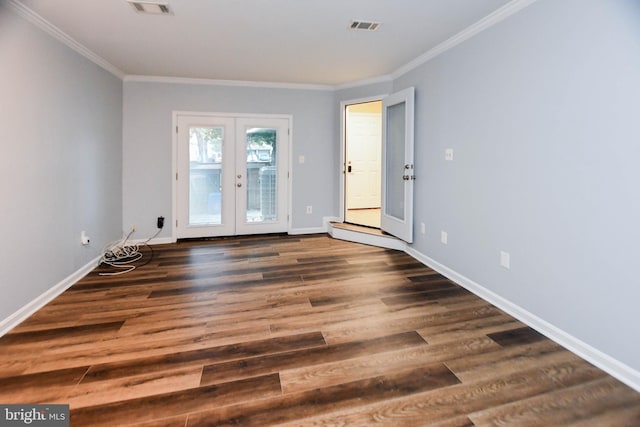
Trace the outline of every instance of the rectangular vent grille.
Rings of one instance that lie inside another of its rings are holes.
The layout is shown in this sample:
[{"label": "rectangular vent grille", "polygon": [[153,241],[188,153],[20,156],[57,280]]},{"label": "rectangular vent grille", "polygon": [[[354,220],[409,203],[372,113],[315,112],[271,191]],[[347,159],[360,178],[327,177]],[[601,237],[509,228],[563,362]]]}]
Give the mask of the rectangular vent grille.
[{"label": "rectangular vent grille", "polygon": [[350,29],[354,30],[373,31],[377,30],[380,27],[381,23],[379,22],[361,21],[353,20],[350,26]]},{"label": "rectangular vent grille", "polygon": [[140,13],[160,15],[167,14],[171,14],[168,2],[156,2],[148,1],[130,0],[126,1],[134,8],[136,12]]}]

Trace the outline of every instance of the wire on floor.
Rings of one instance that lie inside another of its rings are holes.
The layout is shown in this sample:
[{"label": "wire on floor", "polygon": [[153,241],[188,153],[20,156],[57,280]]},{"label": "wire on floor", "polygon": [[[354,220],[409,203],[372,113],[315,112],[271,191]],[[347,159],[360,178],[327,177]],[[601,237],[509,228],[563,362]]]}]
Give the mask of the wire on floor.
[{"label": "wire on floor", "polygon": [[[103,254],[100,260],[100,265],[104,264],[121,271],[105,272],[98,273],[102,276],[110,276],[121,275],[127,273],[143,266],[149,263],[153,257],[153,248],[147,243],[158,235],[162,231],[162,227],[151,237],[144,241],[135,243],[129,240],[135,231],[133,227],[130,232],[121,239],[108,244],[103,251]],[[147,247],[150,251],[150,256],[144,263],[137,265],[133,264],[143,258],[141,247]]]}]

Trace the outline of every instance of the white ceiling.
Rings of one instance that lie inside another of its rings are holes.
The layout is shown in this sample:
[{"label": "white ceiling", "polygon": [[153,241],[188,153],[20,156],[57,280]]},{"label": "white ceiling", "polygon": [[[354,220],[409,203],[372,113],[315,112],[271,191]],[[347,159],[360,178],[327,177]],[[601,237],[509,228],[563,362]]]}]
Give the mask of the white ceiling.
[{"label": "white ceiling", "polygon": [[[125,75],[129,75],[330,85],[334,86],[389,75],[507,4],[510,0],[168,0],[174,15],[164,16],[138,14],[125,0],[19,0],[14,0],[42,17]],[[348,28],[353,19],[383,22],[376,32],[353,31]]]}]

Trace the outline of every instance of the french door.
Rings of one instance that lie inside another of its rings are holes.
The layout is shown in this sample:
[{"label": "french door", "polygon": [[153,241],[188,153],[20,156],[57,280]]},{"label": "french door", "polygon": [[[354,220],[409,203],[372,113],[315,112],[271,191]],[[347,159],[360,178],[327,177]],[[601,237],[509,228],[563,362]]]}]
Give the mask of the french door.
[{"label": "french door", "polygon": [[409,243],[413,242],[413,190],[415,177],[414,168],[414,88],[412,87],[390,95],[383,99],[382,132],[382,196],[381,229]]},{"label": "french door", "polygon": [[245,116],[223,116],[178,114],[176,118],[177,129],[176,158],[176,238],[188,238],[283,232],[288,230],[289,154],[289,118],[281,118]]}]

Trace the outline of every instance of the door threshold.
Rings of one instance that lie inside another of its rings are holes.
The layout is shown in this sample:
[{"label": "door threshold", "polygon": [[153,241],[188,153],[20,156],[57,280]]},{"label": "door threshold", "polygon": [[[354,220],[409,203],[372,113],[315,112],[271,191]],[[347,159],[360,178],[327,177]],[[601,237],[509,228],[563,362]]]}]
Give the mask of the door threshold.
[{"label": "door threshold", "polygon": [[328,232],[333,238],[380,247],[404,251],[407,243],[379,229],[346,223],[334,222],[330,222]]},{"label": "door threshold", "polygon": [[287,232],[277,232],[275,233],[262,233],[254,234],[234,235],[216,236],[194,237],[181,238],[177,239],[176,243],[187,242],[210,241],[235,240],[248,240],[258,238],[264,239],[265,238],[281,238],[289,236]]},{"label": "door threshold", "polygon": [[391,235],[383,231],[379,228],[365,225],[348,222],[330,222],[333,226],[338,228],[366,233],[377,235],[386,235],[390,236]]}]

